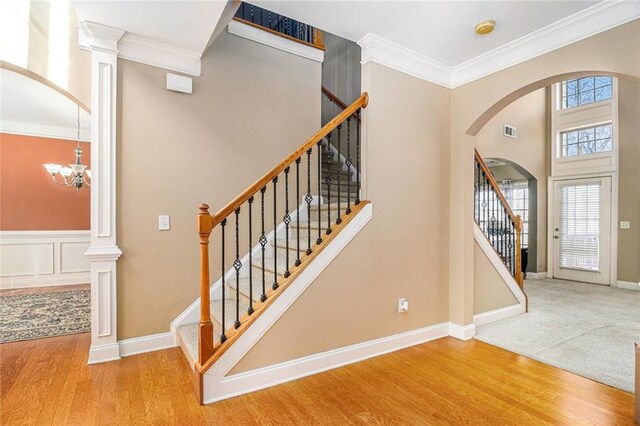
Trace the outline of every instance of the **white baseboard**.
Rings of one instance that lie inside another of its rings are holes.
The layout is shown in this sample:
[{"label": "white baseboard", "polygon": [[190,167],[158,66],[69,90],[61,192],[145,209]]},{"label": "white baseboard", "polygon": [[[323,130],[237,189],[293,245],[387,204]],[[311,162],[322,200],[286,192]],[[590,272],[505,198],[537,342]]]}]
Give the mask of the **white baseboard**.
[{"label": "white baseboard", "polygon": [[640,282],[616,281],[618,282],[613,286],[624,289],[640,291]]},{"label": "white baseboard", "polygon": [[124,357],[149,352],[175,347],[177,346],[175,334],[169,332],[122,340],[118,342],[120,356]]},{"label": "white baseboard", "polygon": [[449,336],[456,338],[460,340],[468,340],[474,337],[476,329],[475,324],[461,325],[451,322],[449,322],[448,325],[449,332]]},{"label": "white baseboard", "polygon": [[526,277],[526,279],[535,279],[533,280],[542,279],[546,279],[547,277],[547,272],[545,271],[541,272],[527,272]]},{"label": "white baseboard", "polygon": [[89,352],[88,364],[94,364],[118,360],[120,359],[120,351],[119,346],[116,342],[112,344],[102,345],[98,346],[94,345],[91,346]]},{"label": "white baseboard", "polygon": [[221,378],[215,393],[205,400],[206,404],[273,386],[290,381],[350,364],[440,338],[447,337],[449,333],[449,323],[443,323],[357,344],[301,358],[266,367]]},{"label": "white baseboard", "polygon": [[504,319],[525,313],[525,308],[520,304],[516,304],[514,305],[505,307],[482,313],[474,315],[473,320],[476,327],[480,326]]}]

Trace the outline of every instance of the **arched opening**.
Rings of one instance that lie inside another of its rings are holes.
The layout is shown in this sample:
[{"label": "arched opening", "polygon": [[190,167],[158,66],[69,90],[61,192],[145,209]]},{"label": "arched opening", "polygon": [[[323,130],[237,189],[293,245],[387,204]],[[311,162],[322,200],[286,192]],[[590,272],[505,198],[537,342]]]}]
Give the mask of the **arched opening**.
[{"label": "arched opening", "polygon": [[0,294],[3,306],[3,316],[0,320],[0,343],[88,332],[91,326],[90,309],[90,266],[84,254],[90,244],[90,197],[91,171],[90,116],[88,107],[68,92],[36,73],[5,62],[0,62],[0,92],[2,96],[2,107],[0,111],[0,208]]},{"label": "arched opening", "polygon": [[[625,390],[632,389],[633,364],[633,324],[640,320],[628,301],[637,299],[637,293],[625,289],[639,289],[640,270],[637,266],[640,241],[631,224],[640,220],[640,208],[636,200],[640,189],[636,172],[640,154],[637,135],[640,130],[640,78],[625,74],[595,71],[581,71],[551,76],[526,85],[504,96],[480,114],[466,131],[500,183],[507,171],[499,170],[502,166],[524,177],[528,174],[537,183],[529,187],[529,209],[534,187],[538,214],[535,222],[541,237],[536,248],[537,261],[546,256],[545,267],[524,283],[529,300],[529,313],[477,328],[476,338]],[[614,77],[612,99],[574,108],[558,105],[566,87],[558,83],[600,76]],[[588,272],[609,277],[601,287],[594,281],[570,278],[557,274],[557,268],[584,273],[588,268],[563,264],[562,243],[570,256],[597,256],[590,253],[610,253],[608,270],[599,263]],[[573,154],[562,153],[566,145],[597,144],[596,126],[611,125],[606,151],[575,150]],[[520,114],[517,139],[502,139],[494,145],[482,145],[488,135],[494,139],[503,137],[500,131],[505,124],[514,124],[514,113]],[[543,142],[533,147],[526,147],[527,121],[538,120],[537,128],[543,131]],[[545,106],[544,116],[532,113],[531,105],[541,105]],[[599,238],[608,232],[611,237],[608,243],[593,239],[593,233]],[[537,169],[530,166],[537,159],[545,160]],[[532,262],[531,237],[529,235],[529,267]],[[597,159],[610,159],[606,164],[597,164]],[[630,253],[634,254],[636,260],[630,260]],[[598,228],[590,230],[596,221]],[[607,333],[599,332],[605,326]],[[537,96],[537,101],[527,102]],[[632,309],[634,317],[628,317]]]}]

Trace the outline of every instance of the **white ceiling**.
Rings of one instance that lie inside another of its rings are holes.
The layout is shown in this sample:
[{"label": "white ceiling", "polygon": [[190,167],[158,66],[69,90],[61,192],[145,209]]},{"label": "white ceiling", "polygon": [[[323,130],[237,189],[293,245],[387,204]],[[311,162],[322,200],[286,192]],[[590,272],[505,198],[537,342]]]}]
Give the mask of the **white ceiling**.
[{"label": "white ceiling", "polygon": [[[20,74],[0,68],[0,132],[28,134],[38,136],[71,139],[76,139],[77,105],[72,101],[57,91],[41,83]],[[90,115],[81,109],[81,138],[87,141],[90,137]]]},{"label": "white ceiling", "polygon": [[[256,5],[309,24],[356,42],[369,32],[448,66],[455,66],[598,3],[598,1],[552,1],[548,0],[530,1],[426,1],[422,2],[392,1],[285,1],[255,0]],[[491,18],[497,22],[494,32],[485,36],[477,36],[474,31],[475,23]]]}]

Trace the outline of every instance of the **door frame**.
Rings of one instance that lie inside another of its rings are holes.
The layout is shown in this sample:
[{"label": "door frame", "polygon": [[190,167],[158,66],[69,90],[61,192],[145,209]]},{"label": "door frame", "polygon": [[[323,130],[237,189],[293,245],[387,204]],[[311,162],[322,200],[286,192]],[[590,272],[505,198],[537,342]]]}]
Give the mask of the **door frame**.
[{"label": "door frame", "polygon": [[553,278],[553,273],[555,265],[553,238],[554,233],[553,228],[554,211],[556,207],[554,190],[556,182],[570,180],[596,178],[611,177],[611,201],[610,228],[611,232],[610,241],[610,287],[617,287],[617,273],[618,229],[618,179],[617,172],[603,172],[601,173],[577,174],[578,175],[548,177],[547,199],[547,278]]}]

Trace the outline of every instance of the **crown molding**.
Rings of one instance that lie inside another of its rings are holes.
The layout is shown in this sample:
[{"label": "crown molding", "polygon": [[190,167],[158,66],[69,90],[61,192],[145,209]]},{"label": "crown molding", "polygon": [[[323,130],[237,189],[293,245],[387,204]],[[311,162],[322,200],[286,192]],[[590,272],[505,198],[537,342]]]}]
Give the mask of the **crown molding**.
[{"label": "crown molding", "polygon": [[415,77],[452,89],[571,44],[629,22],[640,17],[640,0],[605,0],[579,12],[473,58],[453,67],[439,62],[407,48],[370,33],[358,41],[362,49],[362,65],[372,61]]},{"label": "crown molding", "polygon": [[179,48],[130,33],[120,29],[88,21],[80,21],[79,43],[82,48],[100,51],[112,54],[117,54],[120,58],[190,75],[201,76],[201,53]]},{"label": "crown molding", "polygon": [[492,50],[453,67],[451,82],[452,86],[456,87],[542,55],[631,21],[640,18],[640,0],[606,0],[601,2]]},{"label": "crown molding", "polygon": [[451,89],[451,67],[434,60],[405,47],[389,41],[372,33],[368,33],[356,43],[362,48],[361,63],[363,65],[369,62],[375,62],[404,73]]},{"label": "crown molding", "polygon": [[194,76],[201,76],[201,53],[179,48],[142,37],[133,34],[127,33],[118,44],[120,57],[129,60],[170,70]]}]

